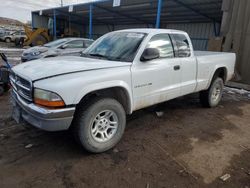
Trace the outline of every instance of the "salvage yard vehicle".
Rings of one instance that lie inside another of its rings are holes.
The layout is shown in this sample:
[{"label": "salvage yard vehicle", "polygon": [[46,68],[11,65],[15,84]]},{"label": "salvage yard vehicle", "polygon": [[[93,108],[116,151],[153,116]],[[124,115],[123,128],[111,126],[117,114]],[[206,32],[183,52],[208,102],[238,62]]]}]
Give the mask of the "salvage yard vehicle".
[{"label": "salvage yard vehicle", "polygon": [[2,40],[8,43],[13,42],[17,41],[15,40],[20,40],[22,37],[23,39],[27,38],[27,37],[24,31],[17,31],[13,32],[2,37],[1,36],[1,40]]},{"label": "salvage yard vehicle", "polygon": [[81,52],[88,47],[93,43],[93,40],[89,39],[81,38],[62,38],[64,39],[59,39],[48,43],[42,46],[38,46],[29,48],[23,51],[21,58],[22,62],[24,62],[37,59],[44,58],[59,56],[64,55],[79,55],[80,57],[80,52]]},{"label": "salvage yard vehicle", "polygon": [[192,44],[188,34],[182,31],[159,29],[132,29],[112,32],[104,35],[83,52],[82,57],[61,57],[42,59],[15,66],[11,75],[13,106],[13,118],[18,122],[22,119],[36,127],[49,131],[58,131],[71,129],[79,142],[86,150],[96,153],[103,152],[110,149],[116,145],[123,135],[126,124],[126,114],[131,114],[135,111],[144,108],[195,92],[200,92],[200,99],[203,106],[208,107],[215,107],[220,103],[224,83],[233,77],[236,58],[234,53],[202,52],[194,52]]}]

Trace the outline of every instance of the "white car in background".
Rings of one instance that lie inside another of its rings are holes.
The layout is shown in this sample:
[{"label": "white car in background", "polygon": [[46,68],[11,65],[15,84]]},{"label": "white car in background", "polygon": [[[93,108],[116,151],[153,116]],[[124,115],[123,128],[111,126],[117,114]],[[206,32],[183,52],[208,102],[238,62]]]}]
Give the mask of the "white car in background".
[{"label": "white car in background", "polygon": [[12,42],[16,42],[18,40],[22,39],[26,39],[27,37],[25,31],[17,31],[13,32],[6,32],[4,36],[1,37],[1,40],[6,42],[8,43]]},{"label": "white car in background", "polygon": [[62,38],[64,39],[59,39],[48,43],[42,46],[38,46],[29,48],[23,51],[21,58],[22,62],[24,62],[42,58],[52,57],[66,55],[76,55],[80,56],[80,54],[83,50],[87,48],[92,44],[94,40],[82,38]]}]

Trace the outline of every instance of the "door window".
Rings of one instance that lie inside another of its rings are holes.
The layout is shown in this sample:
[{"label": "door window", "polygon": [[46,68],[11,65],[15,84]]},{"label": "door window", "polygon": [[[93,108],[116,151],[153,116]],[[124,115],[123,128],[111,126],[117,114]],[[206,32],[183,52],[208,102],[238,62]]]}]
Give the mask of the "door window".
[{"label": "door window", "polygon": [[177,48],[175,49],[175,53],[176,57],[190,57],[191,54],[190,45],[188,41],[188,40],[185,35],[181,34],[172,34],[171,37],[173,37],[174,40]]},{"label": "door window", "polygon": [[146,48],[155,48],[159,50],[160,54],[160,58],[170,58],[174,57],[174,53],[172,43],[170,38],[168,34],[157,34],[150,39],[149,43],[148,43]]},{"label": "door window", "polygon": [[84,44],[84,41],[82,40],[77,40],[73,41],[67,43],[67,48],[83,48]]},{"label": "door window", "polygon": [[90,40],[85,40],[83,43],[83,47],[86,48],[87,48],[94,42]]}]

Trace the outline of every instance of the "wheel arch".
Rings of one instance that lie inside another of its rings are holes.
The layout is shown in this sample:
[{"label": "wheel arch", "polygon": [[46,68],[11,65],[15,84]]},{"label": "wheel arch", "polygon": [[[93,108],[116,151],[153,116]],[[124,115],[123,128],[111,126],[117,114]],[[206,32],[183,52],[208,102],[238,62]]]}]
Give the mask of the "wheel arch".
[{"label": "wheel arch", "polygon": [[12,37],[7,37],[3,40],[6,41],[7,41],[8,38],[11,42],[12,41],[11,38]]},{"label": "wheel arch", "polygon": [[99,87],[91,86],[87,88],[86,88],[76,97],[75,101],[76,107],[79,107],[79,105],[83,105],[90,99],[96,97],[108,97],[113,98],[120,102],[124,108],[124,109],[127,114],[131,114],[133,106],[132,105],[132,95],[128,88],[130,87],[123,85],[118,85],[110,84],[109,86],[105,87]]},{"label": "wheel arch", "polygon": [[217,66],[213,72],[213,74],[211,74],[208,87],[207,88],[212,84],[213,80],[217,78],[218,77],[222,78],[223,82],[225,83],[227,81],[227,77],[228,71],[226,67],[227,66]]}]

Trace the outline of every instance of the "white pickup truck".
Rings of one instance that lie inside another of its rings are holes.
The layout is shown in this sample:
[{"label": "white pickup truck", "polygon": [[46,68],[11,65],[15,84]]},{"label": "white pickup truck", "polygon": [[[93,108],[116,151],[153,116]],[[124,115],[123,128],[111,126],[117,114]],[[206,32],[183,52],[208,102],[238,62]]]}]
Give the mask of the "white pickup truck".
[{"label": "white pickup truck", "polygon": [[130,29],[108,33],[100,38],[84,51],[82,57],[58,57],[32,61],[14,67],[10,78],[13,88],[12,92],[13,104],[13,117],[17,122],[22,119],[36,127],[49,131],[58,131],[72,129],[79,143],[88,151],[96,153],[105,151],[115,146],[123,135],[126,123],[126,114],[130,114],[137,110],[195,92],[200,92],[200,99],[203,106],[214,107],[220,102],[224,83],[233,77],[236,58],[234,53],[198,52],[194,52],[192,44],[188,34],[182,31],[161,29]]}]

